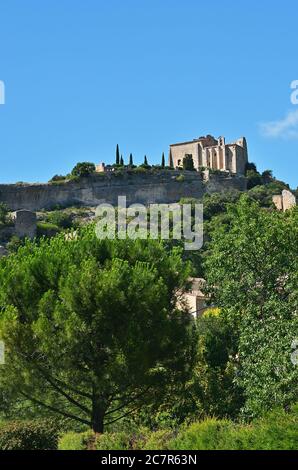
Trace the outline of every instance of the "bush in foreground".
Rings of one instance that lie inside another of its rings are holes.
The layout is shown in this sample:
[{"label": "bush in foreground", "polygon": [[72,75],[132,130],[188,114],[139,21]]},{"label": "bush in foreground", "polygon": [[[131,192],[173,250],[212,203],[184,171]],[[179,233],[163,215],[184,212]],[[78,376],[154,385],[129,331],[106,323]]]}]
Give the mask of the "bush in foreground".
[{"label": "bush in foreground", "polygon": [[298,448],[298,407],[296,406],[290,414],[280,410],[276,410],[250,424],[245,425],[239,424],[235,424],[230,421],[211,418],[201,422],[193,424],[178,434],[177,438],[169,443],[169,448],[175,450],[181,449],[186,450],[286,450],[293,450]]},{"label": "bush in foreground", "polygon": [[61,450],[86,450],[89,448],[89,444],[92,440],[92,438],[94,435],[92,431],[88,431],[82,433],[68,432],[61,437],[59,441],[58,449]]},{"label": "bush in foreground", "polygon": [[80,434],[68,433],[59,440],[59,450],[81,450],[85,449],[108,450],[136,450],[140,449],[149,450],[294,450],[298,448],[298,404],[288,413],[282,410],[276,410],[249,424],[238,424],[228,420],[222,420],[211,418],[185,426],[176,432],[172,430],[158,430],[153,432],[147,429],[140,429],[138,433],[130,435],[122,432],[116,433],[107,433],[99,435],[84,433]]},{"label": "bush in foreground", "polygon": [[56,422],[51,420],[34,420],[30,421],[16,421],[5,424],[1,424],[0,431],[0,450],[56,450],[58,445],[58,438],[60,429]]}]

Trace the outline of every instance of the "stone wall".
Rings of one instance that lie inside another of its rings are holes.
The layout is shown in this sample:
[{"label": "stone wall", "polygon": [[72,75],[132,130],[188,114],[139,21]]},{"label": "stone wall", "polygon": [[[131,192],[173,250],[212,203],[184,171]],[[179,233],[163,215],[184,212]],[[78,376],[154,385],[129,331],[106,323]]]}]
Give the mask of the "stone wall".
[{"label": "stone wall", "polygon": [[15,212],[14,219],[15,229],[16,235],[20,238],[28,237],[32,239],[36,236],[37,228],[37,220],[35,212],[28,210],[23,209]]},{"label": "stone wall", "polygon": [[296,206],[296,198],[294,194],[290,191],[286,190],[283,190],[281,195],[274,195],[272,199],[277,209],[284,212]]},{"label": "stone wall", "polygon": [[[53,209],[58,206],[62,207],[73,206],[96,206],[104,202],[116,204],[118,196],[127,196],[127,204],[138,203],[148,204],[153,203],[166,203],[177,202],[183,197],[189,197],[200,198],[207,192],[221,191],[231,188],[246,190],[246,179],[242,177],[210,174],[208,180],[204,182],[200,172],[162,170],[157,172],[135,173],[131,172],[104,174],[97,174],[74,181],[60,183],[9,185],[0,185],[0,202],[4,202],[13,211],[24,209],[35,211],[43,209]],[[183,181],[177,181],[177,176],[184,174]]]}]

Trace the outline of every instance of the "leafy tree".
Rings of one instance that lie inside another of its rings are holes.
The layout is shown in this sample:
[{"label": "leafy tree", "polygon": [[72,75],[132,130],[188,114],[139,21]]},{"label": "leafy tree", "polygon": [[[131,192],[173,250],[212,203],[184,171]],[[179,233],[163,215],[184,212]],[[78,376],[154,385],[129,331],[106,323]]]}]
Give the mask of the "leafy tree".
[{"label": "leafy tree", "polygon": [[55,182],[64,181],[66,178],[66,176],[60,175],[55,175],[48,181],[51,182]]},{"label": "leafy tree", "polygon": [[93,163],[87,162],[82,162],[84,163],[79,163],[74,167],[72,171],[72,175],[76,177],[82,177],[87,176],[95,172],[95,166]]},{"label": "leafy tree", "polygon": [[162,156],[162,158],[161,165],[163,169],[165,166],[165,156],[163,151]]},{"label": "leafy tree", "polygon": [[242,388],[235,384],[235,371],[237,364],[235,333],[218,309],[209,310],[198,318],[198,354],[196,364],[194,369],[193,386],[193,392],[198,398],[201,404],[201,411],[208,416],[237,418],[243,402]]},{"label": "leafy tree", "polygon": [[246,172],[247,182],[247,188],[248,190],[254,188],[255,186],[262,185],[263,183],[262,177],[259,173],[254,171],[255,170],[249,170]]},{"label": "leafy tree", "polygon": [[214,228],[205,265],[210,291],[216,304],[222,308],[223,314],[237,335],[236,345],[238,362],[235,378],[239,386],[243,388],[245,401],[244,412],[250,416],[257,415],[274,406],[286,406],[297,400],[297,389],[298,369],[290,360],[292,342],[297,337],[298,323],[297,313],[298,301],[298,262],[297,258],[298,244],[298,210],[294,210],[283,213],[261,209],[258,204],[249,200],[244,194],[237,205],[230,206],[228,212],[229,226],[221,224]]},{"label": "leafy tree", "polygon": [[186,170],[192,171],[194,170],[194,166],[193,159],[191,154],[186,154],[183,160],[183,169]]},{"label": "leafy tree", "polygon": [[248,171],[252,171],[256,173],[257,173],[257,167],[255,163],[251,162],[247,162],[245,168],[245,175]]},{"label": "leafy tree", "polygon": [[117,143],[116,150],[116,165],[119,165],[120,163],[119,147],[119,146]]},{"label": "leafy tree", "polygon": [[46,217],[47,222],[48,222],[64,229],[66,229],[71,228],[73,224],[71,215],[66,213],[62,211],[53,211],[49,213],[48,213]]},{"label": "leafy tree", "polygon": [[8,208],[5,203],[0,203],[0,224],[5,225],[7,222],[8,216],[9,210],[8,212]]},{"label": "leafy tree", "polygon": [[272,170],[267,170],[263,171],[261,176],[262,176],[263,183],[266,184],[270,183],[273,179],[273,175]]},{"label": "leafy tree", "polygon": [[168,253],[161,242],[142,240],[97,240],[93,226],[88,226],[70,241],[61,235],[49,240],[44,238],[39,242],[28,242],[15,254],[4,260],[0,265],[0,336],[6,345],[6,364],[0,370],[0,389],[7,403],[21,397],[37,406],[72,419],[91,427],[97,432],[102,432],[105,425],[116,421],[157,400],[164,400],[165,391],[177,383],[182,383],[187,378],[192,364],[191,345],[192,330],[190,317],[185,310],[180,312],[176,307],[179,291],[184,288],[189,272],[189,266],[182,262],[180,250],[175,249]]}]

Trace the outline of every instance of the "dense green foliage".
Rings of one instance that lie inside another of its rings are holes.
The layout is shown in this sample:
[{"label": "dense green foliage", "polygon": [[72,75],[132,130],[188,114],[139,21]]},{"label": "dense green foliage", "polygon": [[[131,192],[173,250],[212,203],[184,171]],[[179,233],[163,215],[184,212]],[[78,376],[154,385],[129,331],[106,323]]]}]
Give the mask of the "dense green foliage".
[{"label": "dense green foliage", "polygon": [[37,225],[37,236],[40,237],[53,237],[60,232],[60,227],[57,225],[53,223],[49,222],[38,222]]},{"label": "dense green foliage", "polygon": [[12,421],[7,424],[0,424],[0,450],[57,450],[59,433],[61,431],[61,427],[55,420],[44,420],[20,421]]},{"label": "dense green foliage", "polygon": [[47,222],[63,229],[67,229],[72,227],[73,223],[71,215],[66,213],[62,211],[53,211],[49,213],[48,214],[46,218]]},{"label": "dense green foliage", "polygon": [[167,389],[188,374],[192,363],[192,330],[190,326],[190,318],[185,311],[176,310],[178,289],[183,289],[189,274],[189,266],[182,261],[179,248],[167,253],[159,241],[97,240],[93,226],[89,226],[71,241],[61,235],[51,240],[43,239],[38,243],[27,242],[16,254],[4,260],[0,270],[0,298],[1,310],[0,333],[7,350],[5,367],[1,368],[0,385],[4,395],[22,396],[36,404],[102,431],[104,423],[112,422],[140,407],[145,403],[165,399]]},{"label": "dense green foliage", "polygon": [[297,432],[298,420],[297,406],[292,413],[286,413],[281,410],[277,410],[264,417],[259,419],[248,425],[235,424],[227,420],[219,420],[212,418],[201,422],[195,423],[178,433],[178,436],[168,443],[168,448],[176,450],[182,449],[187,450],[243,450],[247,449],[252,450],[268,450],[297,449],[298,445],[298,434]]},{"label": "dense green foliage", "polygon": [[9,214],[9,210],[5,203],[0,203],[0,228],[4,226],[10,225],[12,221],[11,222],[11,218]]},{"label": "dense green foliage", "polygon": [[[39,238],[34,242],[13,240],[8,248],[13,255],[0,261],[0,339],[5,341],[6,364],[0,367],[0,413],[3,420],[46,418],[61,415],[69,418],[67,432],[60,440],[60,449],[281,449],[297,447],[297,409],[292,406],[298,399],[298,367],[291,359],[298,329],[298,208],[285,212],[276,211],[271,198],[288,186],[275,179],[269,169],[259,174],[254,164],[248,164],[247,173],[250,189],[244,194],[235,190],[205,195],[200,201],[190,198],[179,201],[194,206],[198,201],[204,204],[204,247],[199,251],[185,252],[181,241],[125,240],[97,240],[93,225],[79,229],[78,218],[89,220],[90,212],[66,209],[41,214],[38,229]],[[210,309],[193,322],[184,303],[177,307],[190,275],[206,278],[206,293],[209,297]],[[35,446],[42,444],[26,424],[17,425],[12,421],[13,445]],[[162,166],[149,168],[147,160],[143,166],[126,168],[131,173],[159,171]],[[72,234],[63,232],[50,240],[43,238],[74,227]],[[4,442],[10,431],[2,424]],[[7,220],[7,209],[3,207],[3,220]],[[175,180],[183,181],[185,177],[182,172]],[[116,169],[115,176],[123,177],[123,172]],[[22,435],[31,437],[25,444]]]},{"label": "dense green foliage", "polygon": [[78,163],[73,169],[71,174],[75,177],[82,177],[87,176],[95,172],[95,166],[93,163],[87,162],[81,162],[83,163]]},{"label": "dense green foliage", "polygon": [[59,442],[59,450],[85,450],[89,449],[106,450],[222,450],[281,450],[285,449],[294,450],[298,448],[298,405],[286,414],[283,410],[277,409],[256,420],[249,424],[236,424],[229,420],[221,420],[214,418],[209,418],[175,429],[164,429],[152,431],[145,428],[141,428],[134,432],[106,433],[102,435],[96,436],[91,433],[68,433],[62,436]]},{"label": "dense green foliage", "polygon": [[236,381],[244,390],[245,402],[244,411],[252,416],[260,414],[263,410],[278,405],[288,405],[298,399],[297,391],[298,369],[290,360],[291,345],[297,334],[298,328],[297,308],[298,304],[298,211],[294,210],[284,213],[262,210],[257,203],[253,203],[244,195],[238,205],[230,207],[227,214],[228,218],[227,224],[218,224],[214,228],[206,262],[206,273],[214,303],[222,308],[222,314],[235,335],[235,349],[237,353],[237,372]]},{"label": "dense green foliage", "polygon": [[90,448],[90,442],[92,442],[93,434],[91,431],[87,431],[82,433],[68,432],[63,435],[62,436],[59,440],[59,444],[58,446],[59,450],[86,450]]}]

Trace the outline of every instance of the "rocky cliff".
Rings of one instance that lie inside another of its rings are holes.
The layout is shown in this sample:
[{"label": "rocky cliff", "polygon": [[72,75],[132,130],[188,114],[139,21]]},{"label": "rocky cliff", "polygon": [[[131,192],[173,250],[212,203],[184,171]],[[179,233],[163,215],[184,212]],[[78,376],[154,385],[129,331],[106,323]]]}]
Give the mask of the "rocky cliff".
[{"label": "rocky cliff", "polygon": [[117,196],[127,196],[127,204],[138,203],[148,204],[153,203],[166,203],[177,202],[183,197],[191,197],[200,198],[206,193],[221,191],[232,188],[240,190],[246,190],[246,179],[242,177],[215,174],[211,174],[204,177],[199,172],[162,170],[162,171],[138,173],[133,171],[129,172],[105,174],[97,174],[74,181],[63,182],[59,183],[0,185],[0,202],[4,202],[12,211],[23,209],[35,211],[43,209],[52,209],[58,206],[65,207],[76,205],[83,206],[96,206],[103,202],[117,204]]}]

